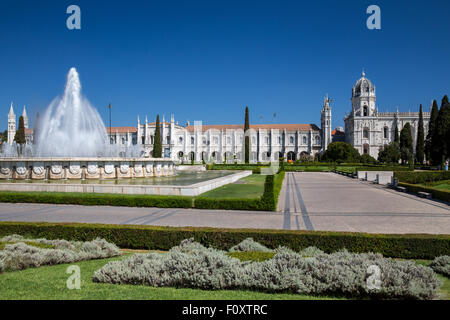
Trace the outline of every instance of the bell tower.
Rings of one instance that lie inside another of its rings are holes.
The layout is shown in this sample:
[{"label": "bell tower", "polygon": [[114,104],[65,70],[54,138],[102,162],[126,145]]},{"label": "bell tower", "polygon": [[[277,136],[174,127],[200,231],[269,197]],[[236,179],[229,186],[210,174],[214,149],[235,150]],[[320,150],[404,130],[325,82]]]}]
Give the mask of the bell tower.
[{"label": "bell tower", "polygon": [[16,117],[13,110],[13,103],[11,102],[10,110],[8,116],[8,132],[7,143],[11,145],[13,144],[16,132]]},{"label": "bell tower", "polygon": [[332,141],[331,132],[332,132],[331,127],[332,129],[331,109],[330,104],[332,100],[328,98],[328,94],[327,94],[324,99],[323,107],[321,113],[321,123],[322,145],[322,150],[326,150],[328,146]]}]

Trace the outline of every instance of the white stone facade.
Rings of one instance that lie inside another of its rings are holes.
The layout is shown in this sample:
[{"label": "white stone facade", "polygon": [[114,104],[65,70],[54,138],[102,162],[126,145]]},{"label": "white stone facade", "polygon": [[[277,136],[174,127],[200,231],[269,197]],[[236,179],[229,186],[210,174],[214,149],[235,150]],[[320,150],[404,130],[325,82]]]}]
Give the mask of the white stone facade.
[{"label": "white stone facade", "polygon": [[[194,125],[181,126],[176,124],[172,115],[170,123],[163,120],[160,124],[162,142],[163,156],[178,162],[209,162],[224,163],[243,162],[244,136],[243,125],[203,125],[199,122]],[[250,150],[250,163],[277,161],[281,156],[288,160],[296,160],[303,153],[314,155],[324,149],[321,129],[312,124],[280,124],[266,125],[251,125],[249,130]],[[137,128],[129,127],[111,128],[111,142],[128,145],[136,143],[144,147],[146,155],[150,155],[153,148],[155,128],[156,124],[146,122],[142,124],[138,122]],[[328,112],[331,117],[331,108]]]},{"label": "white stone facade", "polygon": [[[358,150],[362,154],[368,154],[377,159],[380,147],[393,141],[395,137],[395,127],[398,127],[399,134],[405,124],[409,122],[411,126],[411,132],[413,140],[414,150],[416,145],[419,120],[419,112],[382,112],[378,112],[376,105],[376,94],[375,87],[370,80],[365,77],[364,71],[361,78],[357,81],[352,90],[352,112],[344,117],[345,125],[345,140]],[[430,116],[430,112],[423,112],[423,117],[425,138],[427,134]]]}]

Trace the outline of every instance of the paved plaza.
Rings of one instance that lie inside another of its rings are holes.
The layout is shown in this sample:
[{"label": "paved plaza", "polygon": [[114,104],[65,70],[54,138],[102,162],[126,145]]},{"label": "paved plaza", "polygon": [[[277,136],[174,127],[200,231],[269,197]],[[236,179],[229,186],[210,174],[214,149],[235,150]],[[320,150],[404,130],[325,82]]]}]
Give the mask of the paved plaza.
[{"label": "paved plaza", "polygon": [[134,208],[122,207],[62,205],[40,204],[18,204],[0,203],[0,221],[71,222],[171,226],[203,226],[227,228],[253,228],[303,230],[322,230],[379,233],[417,233],[450,234],[450,208],[447,204],[402,193],[380,186],[331,173],[286,173],[279,200],[278,212],[261,212],[191,209]]}]

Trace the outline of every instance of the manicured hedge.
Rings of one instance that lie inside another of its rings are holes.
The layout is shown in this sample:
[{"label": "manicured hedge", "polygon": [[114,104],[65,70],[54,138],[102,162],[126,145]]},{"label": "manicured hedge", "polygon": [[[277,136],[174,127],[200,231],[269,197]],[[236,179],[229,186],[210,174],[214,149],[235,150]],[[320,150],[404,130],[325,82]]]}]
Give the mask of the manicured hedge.
[{"label": "manicured hedge", "polygon": [[435,188],[422,186],[420,185],[404,183],[405,182],[399,182],[399,184],[397,185],[404,187],[410,192],[416,193],[420,192],[424,192],[431,193],[434,199],[442,200],[443,201],[450,202],[450,193],[449,191],[441,190]]},{"label": "manicured hedge", "polygon": [[401,182],[412,184],[425,184],[443,180],[450,180],[450,171],[425,172],[398,172],[396,171],[393,176]]},{"label": "manicured hedge", "polygon": [[19,203],[42,203],[63,204],[88,205],[107,205],[116,206],[139,207],[151,207],[174,208],[192,208],[192,197],[176,196],[142,195],[109,194],[91,193],[84,193],[30,192],[1,191],[0,194],[0,202]]},{"label": "manicured hedge", "polygon": [[332,171],[334,167],[332,166],[326,166],[322,165],[316,166],[312,166],[292,165],[284,165],[284,171],[291,172],[299,171],[302,172],[327,172]]},{"label": "manicured hedge", "polygon": [[168,250],[172,247],[178,245],[182,240],[193,237],[197,241],[207,246],[211,246],[220,249],[227,250],[248,237],[272,249],[282,245],[298,251],[310,246],[314,246],[328,253],[344,248],[352,252],[378,252],[388,257],[394,257],[408,259],[430,259],[442,255],[450,255],[450,235],[428,235],[424,234],[406,235],[397,235],[333,232],[311,231],[240,229],[228,229],[184,227],[180,228],[173,227],[89,224],[56,223],[0,222],[0,236],[16,234],[32,237],[86,241],[99,237],[115,244],[122,248],[162,250]]},{"label": "manicured hedge", "polygon": [[267,175],[264,186],[264,193],[260,198],[252,199],[238,199],[240,198],[232,199],[209,198],[197,197],[194,201],[194,207],[201,209],[214,209],[237,210],[273,211],[276,211],[278,198],[284,177],[284,171],[282,171],[276,175]]}]

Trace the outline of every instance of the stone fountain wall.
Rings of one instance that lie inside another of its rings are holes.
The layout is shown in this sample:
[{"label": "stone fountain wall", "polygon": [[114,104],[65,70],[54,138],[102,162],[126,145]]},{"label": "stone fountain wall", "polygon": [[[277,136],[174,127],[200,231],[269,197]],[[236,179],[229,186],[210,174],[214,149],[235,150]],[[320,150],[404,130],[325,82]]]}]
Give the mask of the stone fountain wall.
[{"label": "stone fountain wall", "polygon": [[175,168],[172,160],[161,158],[0,158],[0,179],[8,179],[23,180],[27,179],[40,180],[48,179],[52,180],[67,179],[79,180],[82,179],[116,179],[137,178],[167,176],[175,175]]}]

